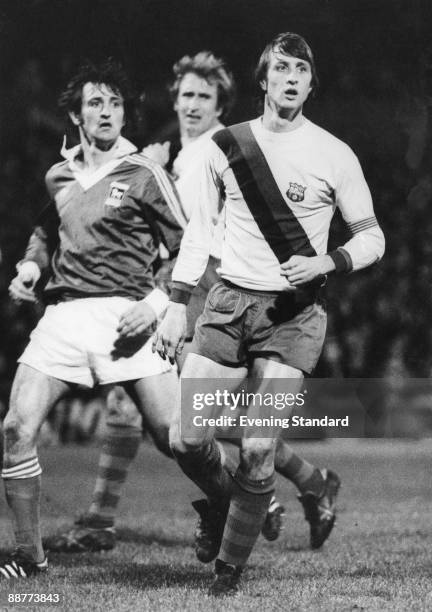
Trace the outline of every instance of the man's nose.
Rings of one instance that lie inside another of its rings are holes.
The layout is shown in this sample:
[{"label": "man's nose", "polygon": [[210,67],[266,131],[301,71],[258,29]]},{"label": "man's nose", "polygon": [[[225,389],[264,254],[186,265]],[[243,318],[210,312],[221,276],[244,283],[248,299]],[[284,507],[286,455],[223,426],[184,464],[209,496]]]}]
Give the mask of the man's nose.
[{"label": "man's nose", "polygon": [[111,113],[111,109],[109,105],[110,104],[104,104],[101,111],[101,116],[104,117],[109,117]]},{"label": "man's nose", "polygon": [[287,75],[287,79],[290,84],[294,84],[298,82],[298,78],[297,74],[293,71],[292,71]]},{"label": "man's nose", "polygon": [[197,96],[193,96],[189,98],[189,105],[188,103],[189,110],[194,110],[198,109],[199,105],[199,101]]}]

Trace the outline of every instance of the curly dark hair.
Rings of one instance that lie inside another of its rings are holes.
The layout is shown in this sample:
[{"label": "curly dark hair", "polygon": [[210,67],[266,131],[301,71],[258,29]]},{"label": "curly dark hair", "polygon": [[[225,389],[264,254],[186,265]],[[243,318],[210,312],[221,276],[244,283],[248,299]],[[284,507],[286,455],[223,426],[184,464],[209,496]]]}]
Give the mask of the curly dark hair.
[{"label": "curly dark hair", "polygon": [[85,84],[88,83],[104,84],[116,94],[123,98],[126,119],[130,118],[133,113],[135,105],[135,94],[128,77],[121,63],[109,57],[108,59],[98,64],[88,61],[81,65],[76,72],[71,78],[63,92],[61,93],[58,101],[60,108],[64,109],[67,113],[72,112],[77,115],[80,115],[82,104],[82,91]]},{"label": "curly dark hair", "polygon": [[235,101],[236,89],[233,75],[224,60],[215,56],[211,51],[202,51],[191,57],[187,55],[183,57],[173,65],[173,71],[175,78],[169,89],[173,102],[177,99],[181,81],[186,74],[193,73],[211,83],[217,84],[218,102],[218,108],[222,110],[222,117],[226,117],[229,113],[234,105]]}]

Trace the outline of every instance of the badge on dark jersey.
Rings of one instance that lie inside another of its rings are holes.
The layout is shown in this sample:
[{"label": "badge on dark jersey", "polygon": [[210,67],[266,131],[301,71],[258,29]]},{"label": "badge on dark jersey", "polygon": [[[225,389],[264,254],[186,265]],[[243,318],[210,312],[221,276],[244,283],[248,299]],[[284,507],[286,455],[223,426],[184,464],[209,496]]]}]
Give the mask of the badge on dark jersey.
[{"label": "badge on dark jersey", "polygon": [[110,189],[108,197],[105,201],[105,205],[110,206],[116,208],[120,207],[125,194],[129,188],[129,185],[123,183],[117,182],[110,182]]},{"label": "badge on dark jersey", "polygon": [[289,184],[289,188],[286,193],[289,199],[294,202],[299,202],[304,200],[304,196],[306,188],[306,187],[296,183],[290,182]]}]

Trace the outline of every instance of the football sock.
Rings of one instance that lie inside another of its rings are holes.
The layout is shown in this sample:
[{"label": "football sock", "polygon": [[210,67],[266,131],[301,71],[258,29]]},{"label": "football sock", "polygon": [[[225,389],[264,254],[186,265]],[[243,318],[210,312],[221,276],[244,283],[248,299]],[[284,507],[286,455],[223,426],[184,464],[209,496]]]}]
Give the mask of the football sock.
[{"label": "football sock", "polygon": [[129,468],[137,454],[142,436],[141,428],[130,426],[121,426],[107,425],[108,430],[103,442],[101,454],[99,458],[98,471],[89,513],[93,527],[98,528],[110,527],[114,525],[115,516],[120,499],[123,485],[126,480]]},{"label": "football sock", "polygon": [[27,558],[37,562],[42,562],[45,557],[42,545],[40,526],[41,469],[37,457],[33,457],[18,464],[5,466],[2,471],[2,476],[4,480],[6,499],[14,517],[14,529],[17,549],[21,551]]},{"label": "football sock", "polygon": [[240,567],[244,566],[262,529],[269,506],[270,500],[274,491],[274,474],[269,478],[257,481],[251,480],[242,474],[239,468],[237,472],[228,515],[226,522],[220,551],[218,558],[226,563]]},{"label": "football sock", "polygon": [[205,494],[209,498],[210,502],[220,506],[227,504],[231,495],[233,484],[233,480],[228,470],[222,465],[220,449],[214,439],[209,444],[197,449],[189,450],[183,453],[173,448],[173,452],[182,470]]},{"label": "football sock", "polygon": [[275,468],[277,472],[293,482],[302,494],[308,491],[319,495],[323,491],[324,480],[320,471],[314,466],[298,456],[294,453],[289,445],[279,438],[277,444],[275,456]]}]

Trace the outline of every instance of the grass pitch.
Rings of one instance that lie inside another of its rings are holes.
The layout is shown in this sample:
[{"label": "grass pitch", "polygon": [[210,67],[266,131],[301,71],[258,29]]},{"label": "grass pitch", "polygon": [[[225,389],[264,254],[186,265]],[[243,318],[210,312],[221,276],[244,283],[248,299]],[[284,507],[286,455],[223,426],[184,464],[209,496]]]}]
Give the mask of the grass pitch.
[{"label": "grass pitch", "polygon": [[[51,555],[48,576],[0,586],[0,610],[35,609],[104,612],[138,611],[195,612],[218,610],[262,611],[428,611],[432,610],[432,441],[340,440],[325,442],[304,442],[295,444],[297,451],[317,465],[333,467],[342,478],[337,526],[321,551],[314,552],[309,549],[308,530],[294,487],[278,478],[277,496],[286,506],[285,529],[276,543],[267,543],[261,537],[252,555],[238,596],[217,601],[205,595],[213,567],[200,564],[194,558],[192,539],[195,517],[189,502],[197,496],[197,489],[182,476],[174,463],[163,457],[148,444],[143,444],[139,456],[132,469],[121,504],[118,523],[119,544],[112,552],[91,554]],[[98,455],[98,448],[70,446],[43,450],[40,454],[44,471],[42,510],[44,532],[49,533],[69,522],[71,517],[86,508],[91,495]],[[64,599],[61,607],[43,606],[21,608],[16,604],[8,604],[8,593],[61,593]],[[0,499],[2,549],[12,546],[4,499]]]}]

